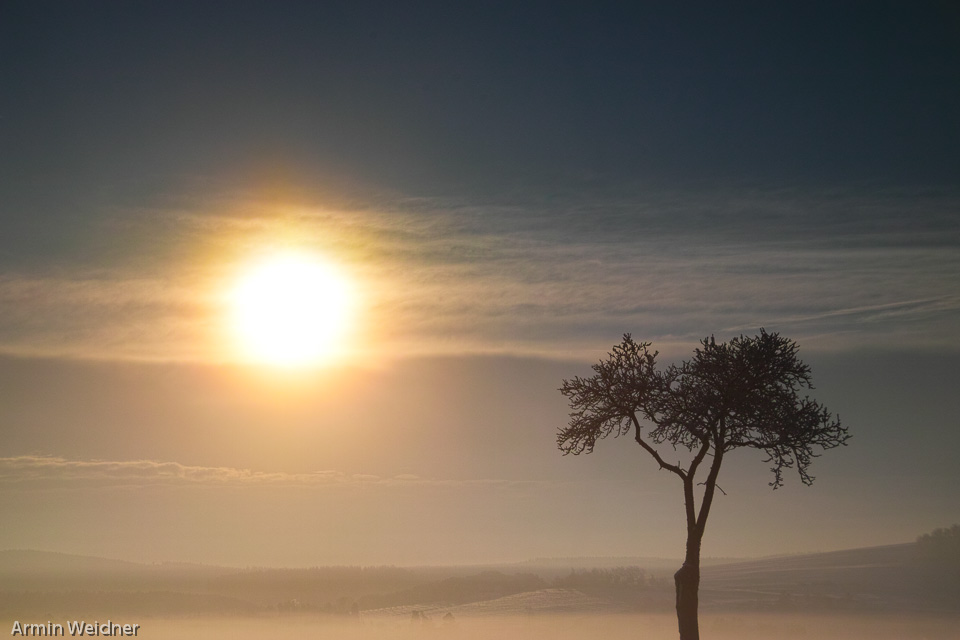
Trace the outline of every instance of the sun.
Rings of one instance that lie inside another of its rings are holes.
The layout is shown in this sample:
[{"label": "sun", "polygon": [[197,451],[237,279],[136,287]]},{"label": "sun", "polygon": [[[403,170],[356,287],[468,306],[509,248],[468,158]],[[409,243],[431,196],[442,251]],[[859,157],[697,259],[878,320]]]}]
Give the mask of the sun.
[{"label": "sun", "polygon": [[231,323],[244,360],[288,368],[314,366],[334,359],[342,350],[342,343],[353,315],[354,308],[353,291],[348,279],[339,269],[315,256],[302,253],[284,253],[271,256],[254,263],[241,274],[230,293]]}]

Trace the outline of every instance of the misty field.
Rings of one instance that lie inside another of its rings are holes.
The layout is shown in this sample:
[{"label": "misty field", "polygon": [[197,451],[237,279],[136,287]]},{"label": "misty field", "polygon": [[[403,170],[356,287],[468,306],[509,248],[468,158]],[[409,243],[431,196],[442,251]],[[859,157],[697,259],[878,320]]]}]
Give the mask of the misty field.
[{"label": "misty field", "polygon": [[[235,618],[171,619],[145,619],[139,637],[154,640],[188,638],[252,640],[262,638],[325,638],[341,640],[414,640],[425,638],[460,640],[595,640],[638,640],[671,639],[677,637],[675,616],[666,613],[645,615],[547,615],[459,618],[453,622],[434,620],[421,623],[399,618],[344,622],[312,618],[239,619]],[[778,638],[927,640],[960,638],[960,618],[953,616],[916,615],[793,615],[779,614],[711,615],[701,615],[701,631],[705,640],[774,639]]]},{"label": "misty field", "polygon": [[[319,567],[299,569],[233,568],[202,565],[164,564],[153,565],[34,551],[0,551],[0,622],[13,637],[69,634],[14,633],[14,620],[23,625],[64,625],[74,621],[141,625],[137,638],[158,639],[192,638],[227,639],[320,638],[334,640],[623,640],[672,639],[678,637],[673,586],[667,569],[648,558],[649,571],[636,566],[595,566],[597,559],[570,559],[498,566],[428,567]],[[819,639],[960,640],[960,575],[954,562],[938,551],[931,555],[918,543],[714,564],[705,568],[699,624],[703,640]]]}]

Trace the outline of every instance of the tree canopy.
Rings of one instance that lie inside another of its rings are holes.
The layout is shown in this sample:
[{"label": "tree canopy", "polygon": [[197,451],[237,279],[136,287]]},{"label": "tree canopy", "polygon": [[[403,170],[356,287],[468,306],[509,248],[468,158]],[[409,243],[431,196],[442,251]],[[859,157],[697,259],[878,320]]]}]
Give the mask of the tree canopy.
[{"label": "tree canopy", "polygon": [[[775,488],[783,484],[783,470],[796,468],[805,485],[813,481],[808,468],[818,451],[842,445],[850,437],[845,427],[818,402],[800,394],[802,388],[812,389],[810,368],[797,358],[797,343],[762,329],[757,337],[737,337],[726,343],[717,343],[713,337],[703,339],[691,360],[657,369],[657,351],[650,351],[650,343],[634,341],[630,334],[625,334],[622,343],[614,347],[608,358],[593,366],[595,376],[565,380],[560,390],[569,400],[571,411],[569,425],[558,432],[557,445],[566,454],[591,453],[598,439],[628,434],[632,427],[636,441],[664,468],[682,477],[693,475],[708,453],[719,454],[744,446],[764,451],[774,476],[770,484]],[[697,452],[687,468],[665,461],[655,447],[663,442]]]}]

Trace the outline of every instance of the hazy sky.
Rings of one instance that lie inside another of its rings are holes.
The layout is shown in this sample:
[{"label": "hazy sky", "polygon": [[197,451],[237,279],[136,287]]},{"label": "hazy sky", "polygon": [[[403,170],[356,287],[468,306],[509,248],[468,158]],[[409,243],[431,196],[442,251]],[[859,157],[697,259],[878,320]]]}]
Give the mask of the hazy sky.
[{"label": "hazy sky", "polygon": [[[590,456],[561,457],[553,437],[567,419],[560,381],[584,372],[627,332],[660,348],[664,362],[686,357],[703,335],[726,339],[764,327],[796,339],[813,370],[816,396],[848,424],[854,439],[813,463],[813,488],[792,477],[775,493],[761,456],[736,455],[727,462],[704,544],[705,555],[753,555],[900,542],[960,520],[960,465],[948,454],[960,445],[960,179],[960,12],[950,3],[688,3],[681,7],[540,3],[80,3],[6,2],[0,10],[0,422],[0,548],[35,548],[136,559],[291,565],[479,562],[545,556],[682,555],[681,488],[629,439],[602,442]],[[246,265],[263,256],[291,251],[318,255],[348,276],[357,304],[340,357],[317,370],[283,372],[244,361],[227,326],[229,290]]]}]

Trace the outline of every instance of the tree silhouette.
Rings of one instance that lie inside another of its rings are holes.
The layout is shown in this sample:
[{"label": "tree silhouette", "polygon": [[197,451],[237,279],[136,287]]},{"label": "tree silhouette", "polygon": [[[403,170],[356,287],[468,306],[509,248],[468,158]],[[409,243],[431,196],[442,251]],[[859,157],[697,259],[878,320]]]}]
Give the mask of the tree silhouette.
[{"label": "tree silhouette", "polygon": [[[635,440],[660,466],[679,477],[683,486],[687,534],[685,558],[682,567],[675,573],[676,606],[681,640],[698,640],[698,599],[701,542],[717,486],[717,479],[726,452],[746,446],[765,452],[773,474],[772,488],[782,486],[784,469],[796,468],[804,485],[814,482],[808,468],[818,452],[845,444],[849,436],[846,429],[820,403],[798,393],[803,387],[812,388],[809,367],[797,358],[798,346],[793,341],[762,330],[758,336],[733,338],[729,343],[716,343],[713,337],[702,340],[692,359],[657,370],[656,353],[649,350],[650,343],[635,343],[630,334],[593,368],[595,376],[565,380],[560,390],[570,401],[570,423],[558,431],[557,444],[564,454],[591,453],[598,439],[626,434],[633,428]],[[688,464],[667,462],[657,447],[665,444],[690,451]],[[706,478],[698,483],[697,474],[705,466]],[[704,486],[698,507],[696,486]]]}]

